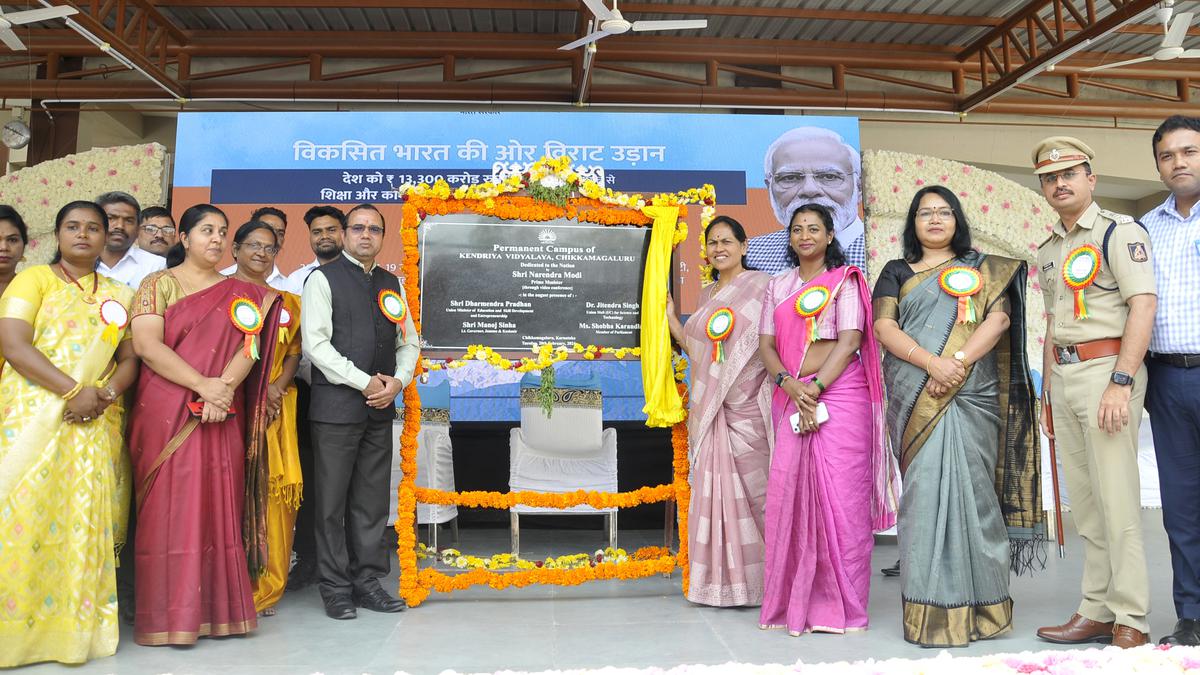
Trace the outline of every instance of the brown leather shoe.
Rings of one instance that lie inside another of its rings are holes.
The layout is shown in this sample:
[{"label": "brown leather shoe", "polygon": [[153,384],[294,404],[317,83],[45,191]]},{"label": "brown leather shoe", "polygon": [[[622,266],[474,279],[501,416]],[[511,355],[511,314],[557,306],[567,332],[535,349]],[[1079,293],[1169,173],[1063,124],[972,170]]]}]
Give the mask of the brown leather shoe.
[{"label": "brown leather shoe", "polygon": [[1136,630],[1136,629],[1120,624],[1116,624],[1113,632],[1112,645],[1124,649],[1142,646],[1148,643],[1149,639],[1148,634]]},{"label": "brown leather shoe", "polygon": [[[1103,623],[1090,620],[1076,613],[1064,624],[1058,626],[1044,627],[1038,629],[1036,634],[1040,638],[1053,643],[1062,644],[1107,643],[1113,640],[1114,623]],[[1133,630],[1122,626],[1127,630]]]}]

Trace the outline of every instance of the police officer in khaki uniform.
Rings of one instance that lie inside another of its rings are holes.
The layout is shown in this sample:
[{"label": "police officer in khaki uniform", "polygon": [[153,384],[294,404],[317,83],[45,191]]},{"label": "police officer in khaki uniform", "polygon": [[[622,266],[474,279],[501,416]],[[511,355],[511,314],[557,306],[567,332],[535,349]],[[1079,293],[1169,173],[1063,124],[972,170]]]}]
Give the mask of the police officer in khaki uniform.
[{"label": "police officer in khaki uniform", "polygon": [[[1133,218],[1103,210],[1092,200],[1096,179],[1091,170],[1092,150],[1078,139],[1061,136],[1043,139],[1032,154],[1045,198],[1061,218],[1037,253],[1047,317],[1044,357],[1044,395],[1052,405],[1053,436],[1064,471],[1074,522],[1084,542],[1083,598],[1076,613],[1063,625],[1039,628],[1037,636],[1055,643],[1109,642],[1127,648],[1147,643],[1149,592],[1140,515],[1140,490],[1137,459],[1138,433],[1146,388],[1146,369],[1142,362],[1149,342],[1156,305],[1156,288],[1148,234]],[[1043,419],[1043,430],[1051,437],[1047,419]]]}]

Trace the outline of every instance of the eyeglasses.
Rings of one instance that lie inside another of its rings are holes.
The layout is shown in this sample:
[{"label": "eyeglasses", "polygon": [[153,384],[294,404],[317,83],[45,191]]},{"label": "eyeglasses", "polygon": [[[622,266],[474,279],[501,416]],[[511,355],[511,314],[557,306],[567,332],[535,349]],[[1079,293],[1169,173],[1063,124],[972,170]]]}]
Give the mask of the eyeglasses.
[{"label": "eyeglasses", "polygon": [[1047,186],[1054,185],[1061,179],[1066,182],[1070,182],[1085,172],[1075,169],[1069,169],[1060,172],[1054,173],[1043,174],[1039,176],[1041,183]]},{"label": "eyeglasses", "polygon": [[361,235],[365,232],[369,232],[373,236],[383,237],[385,231],[383,227],[377,226],[366,226],[361,224],[349,225],[347,230],[356,235]]},{"label": "eyeglasses", "polygon": [[916,215],[917,220],[927,221],[931,220],[935,214],[941,220],[949,220],[954,219],[954,212],[949,208],[933,209],[925,208],[917,210]]},{"label": "eyeglasses", "polygon": [[171,226],[142,225],[142,230],[153,236],[161,233],[162,234],[168,236],[175,234],[177,228]]},{"label": "eyeglasses", "polygon": [[818,184],[825,187],[842,187],[849,178],[847,174],[835,171],[823,171],[814,173],[795,172],[773,173],[772,182],[783,189],[790,189],[801,185],[810,177]]},{"label": "eyeglasses", "polygon": [[269,256],[273,256],[277,254],[279,250],[279,247],[274,245],[264,245],[258,242],[247,242],[238,245],[240,249],[244,249],[253,254],[262,252]]}]

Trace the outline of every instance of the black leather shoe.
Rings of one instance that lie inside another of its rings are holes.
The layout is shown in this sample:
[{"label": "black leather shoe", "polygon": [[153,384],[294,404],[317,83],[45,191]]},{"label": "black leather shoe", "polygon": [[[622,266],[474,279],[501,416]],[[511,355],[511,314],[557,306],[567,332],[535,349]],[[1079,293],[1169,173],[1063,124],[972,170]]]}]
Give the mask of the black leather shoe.
[{"label": "black leather shoe", "polygon": [[1200,646],[1200,621],[1192,619],[1179,619],[1172,634],[1162,638],[1159,642],[1160,645],[1183,646]]},{"label": "black leather shoe", "polygon": [[900,562],[898,559],[896,563],[893,567],[886,568],[882,568],[880,571],[883,576],[888,577],[895,577],[900,576]]},{"label": "black leather shoe", "polygon": [[356,606],[376,612],[393,613],[404,611],[407,607],[403,601],[393,598],[378,585],[371,589],[361,593],[356,591],[353,596],[353,601]]},{"label": "black leather shoe", "polygon": [[316,569],[315,562],[305,558],[297,559],[296,564],[292,567],[288,575],[287,590],[298,590],[310,585],[315,581],[316,575]]},{"label": "black leather shoe", "polygon": [[340,594],[324,599],[325,612],[331,619],[344,620],[353,619],[357,618],[357,612],[355,608],[355,604],[350,595]]}]

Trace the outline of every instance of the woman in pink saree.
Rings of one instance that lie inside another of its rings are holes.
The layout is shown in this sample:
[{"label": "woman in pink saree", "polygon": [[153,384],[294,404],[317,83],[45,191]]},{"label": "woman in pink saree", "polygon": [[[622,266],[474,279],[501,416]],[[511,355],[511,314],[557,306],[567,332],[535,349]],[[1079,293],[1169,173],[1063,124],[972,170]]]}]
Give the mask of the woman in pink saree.
[{"label": "woman in pink saree", "polygon": [[673,338],[684,346],[689,358],[692,379],[688,423],[692,492],[688,515],[689,575],[688,600],[700,604],[715,606],[756,606],[762,603],[764,559],[763,527],[770,445],[770,384],[758,354],[758,319],[769,275],[744,268],[747,235],[738,221],[722,216],[714,219],[705,231],[705,253],[713,268],[716,281],[702,290],[699,309],[682,325],[668,297],[668,321]]},{"label": "woman in pink saree", "polygon": [[789,225],[789,256],[796,268],[773,278],[767,290],[760,328],[761,357],[775,383],[771,416],[775,441],[767,492],[765,593],[760,618],[761,628],[784,627],[793,635],[811,632],[841,633],[866,628],[873,533],[893,526],[896,508],[893,464],[885,449],[882,390],[878,349],[869,327],[870,295],[861,271],[845,264],[845,256],[834,238],[832,213],[824,206],[808,203],[795,210]]}]

